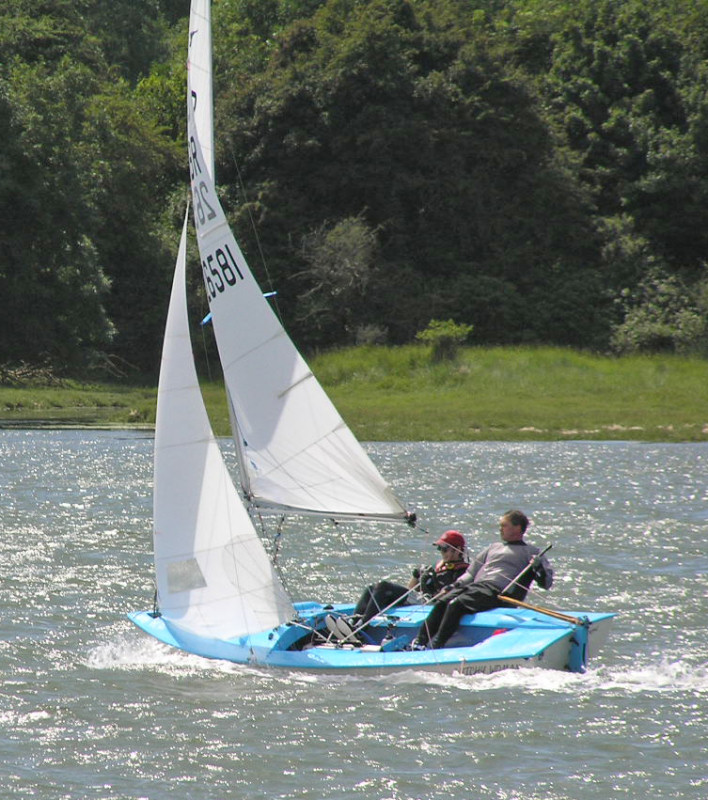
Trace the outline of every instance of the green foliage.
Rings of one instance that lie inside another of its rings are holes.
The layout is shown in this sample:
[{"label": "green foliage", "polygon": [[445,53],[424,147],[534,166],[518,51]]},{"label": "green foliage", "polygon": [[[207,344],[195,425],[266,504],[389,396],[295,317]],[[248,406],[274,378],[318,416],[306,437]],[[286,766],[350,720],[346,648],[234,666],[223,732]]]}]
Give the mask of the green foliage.
[{"label": "green foliage", "polygon": [[[110,2],[93,2],[87,4],[84,18],[88,29],[100,44],[107,62],[120,67],[121,75],[133,84],[150,71],[152,63],[165,58],[167,54],[165,43],[167,29],[162,7],[166,6],[167,15],[173,13],[170,7],[175,1],[155,0],[110,0]],[[186,10],[187,3],[183,2],[182,14]]]},{"label": "green foliage", "polygon": [[705,351],[708,340],[708,321],[705,286],[698,298],[694,298],[689,290],[674,276],[665,274],[654,268],[643,279],[634,291],[625,290],[619,299],[623,312],[623,321],[614,328],[612,338],[612,348],[621,353],[664,352],[687,353]]},{"label": "green foliage", "polygon": [[[692,270],[694,277],[699,272],[708,244],[708,227],[705,222],[708,181],[705,154],[705,120],[707,115],[704,72],[708,41],[705,23],[697,22],[695,3],[666,0],[579,0],[572,4],[516,2],[517,9],[532,7],[534,16],[523,24],[545,40],[548,61],[540,68],[538,85],[553,119],[575,158],[582,181],[592,193],[601,219],[624,215],[630,217],[637,234],[645,240],[656,256],[676,270]],[[615,276],[609,271],[604,280],[611,286]]]},{"label": "green foliage", "polygon": [[452,319],[443,321],[434,319],[430,321],[427,327],[415,335],[418,340],[431,345],[432,362],[450,361],[455,359],[461,346],[467,339],[473,329],[472,325],[454,323]]},{"label": "green foliage", "polygon": [[[153,286],[166,290],[171,284],[171,273],[174,266],[174,241],[163,242],[156,229],[156,219],[167,212],[155,205],[155,197],[165,198],[172,182],[179,180],[182,151],[165,138],[149,107],[138,97],[128,92],[125,84],[119,83],[94,95],[87,104],[85,129],[94,147],[94,158],[90,166],[90,173],[98,188],[96,239],[100,243],[102,260],[110,269],[112,289],[105,306],[119,332],[111,351],[140,371],[152,371],[158,366],[165,312],[164,304],[157,302]],[[174,209],[176,221],[183,217],[184,209],[183,205]]]},{"label": "green foliage", "polygon": [[361,217],[349,217],[333,225],[325,224],[302,240],[302,256],[307,266],[304,273],[312,287],[301,296],[298,311],[299,318],[308,323],[306,327],[320,340],[324,337],[331,344],[345,342],[352,339],[352,323],[370,280],[377,246],[376,235]]},{"label": "green foliage", "polygon": [[47,357],[60,364],[71,363],[83,349],[106,346],[115,332],[104,305],[110,284],[92,233],[96,224],[96,189],[89,166],[92,154],[82,136],[83,94],[96,86],[91,70],[66,56],[49,69],[42,63],[17,63],[7,83],[5,126],[6,158],[0,180],[0,204],[6,212],[0,216],[0,232],[5,245],[0,272],[0,359],[40,361]]},{"label": "green foliage", "polygon": [[[130,88],[103,59],[102,51],[82,12],[85,6],[61,2],[13,3],[13,9],[0,9],[0,99],[4,155],[0,165],[0,234],[5,245],[0,270],[0,360],[50,362],[59,369],[82,369],[110,350],[141,368],[154,369],[158,359],[149,347],[135,345],[138,339],[158,340],[154,295],[144,287],[146,274],[161,288],[170,286],[166,269],[160,282],[160,260],[168,264],[153,232],[156,212],[160,212],[153,200],[169,186],[174,153],[172,145],[157,128],[150,107],[132,96]],[[131,329],[136,328],[136,340],[130,341]]]},{"label": "green foliage", "polygon": [[[363,440],[452,440],[566,440],[570,439],[676,441],[706,441],[704,390],[708,367],[703,359],[668,356],[598,356],[562,348],[463,348],[457,361],[431,365],[427,358],[421,358],[421,348],[404,347],[396,348],[357,348],[323,354],[313,361],[312,367],[357,435]],[[417,359],[410,352],[418,349]]]},{"label": "green foliage", "polygon": [[[486,341],[544,340],[546,333],[533,316],[509,315],[505,326],[486,310],[484,287],[504,287],[523,304],[530,291],[549,301],[545,319],[559,319],[551,338],[555,341],[573,341],[568,332],[577,316],[571,306],[549,293],[565,289],[554,273],[559,268],[584,286],[583,301],[598,308],[602,301],[587,265],[597,261],[599,241],[589,220],[586,198],[567,166],[553,160],[553,140],[538,112],[532,86],[519,74],[510,77],[483,15],[471,15],[457,5],[380,0],[366,3],[327,3],[309,18],[281,27],[261,75],[242,71],[222,97],[222,116],[253,202],[231,196],[235,222],[247,251],[257,252],[248,227],[255,216],[287,323],[297,341],[313,342],[312,316],[300,313],[318,281],[292,246],[293,229],[317,230],[328,219],[360,218],[377,231],[380,246],[376,265],[349,328],[386,327],[393,342],[408,342],[432,315],[465,319],[473,302],[478,335]],[[238,181],[230,164],[218,168],[226,184]],[[340,313],[332,299],[329,315]],[[249,42],[255,28],[247,23]]]},{"label": "green foliage", "polygon": [[[549,343],[602,350],[622,339],[701,348],[696,317],[704,314],[704,272],[708,238],[708,17],[703,0],[515,0],[477,4],[450,0],[224,0],[213,3],[218,181],[227,213],[260,281],[262,249],[286,324],[298,344],[313,348],[354,341],[408,343],[430,319],[474,320],[476,341],[503,344]],[[0,166],[0,232],[4,246],[0,270],[0,361],[30,361],[78,368],[92,361],[131,364],[145,372],[155,371],[187,181],[183,140],[188,0],[15,0],[0,7],[0,131],[5,141]],[[650,301],[644,296],[656,273],[675,281],[675,294],[662,290]]]},{"label": "green foliage", "polygon": [[37,380],[27,380],[27,375],[21,375],[21,382],[7,385],[0,381],[0,418],[17,424],[30,425],[37,423],[43,426],[49,422],[56,425],[99,426],[113,425],[123,427],[146,423],[154,425],[156,397],[155,389],[136,386],[118,386],[114,384],[90,384],[63,379],[46,380],[41,383]]}]

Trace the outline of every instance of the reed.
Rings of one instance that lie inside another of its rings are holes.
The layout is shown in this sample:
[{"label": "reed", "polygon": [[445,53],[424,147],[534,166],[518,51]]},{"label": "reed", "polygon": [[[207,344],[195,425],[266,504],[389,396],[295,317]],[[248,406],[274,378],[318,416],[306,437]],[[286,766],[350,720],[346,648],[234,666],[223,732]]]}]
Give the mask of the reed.
[{"label": "reed", "polygon": [[[708,407],[704,399],[708,378],[708,361],[671,355],[606,357],[559,348],[463,348],[454,362],[433,363],[428,348],[418,345],[399,347],[357,347],[312,356],[311,367],[355,433],[363,441],[565,440],[569,439],[669,441],[708,441]],[[0,388],[0,425],[40,424],[101,426],[154,425],[155,388],[69,383],[60,387]],[[216,433],[227,435],[229,426],[222,385],[216,381],[203,384],[205,398]]]}]

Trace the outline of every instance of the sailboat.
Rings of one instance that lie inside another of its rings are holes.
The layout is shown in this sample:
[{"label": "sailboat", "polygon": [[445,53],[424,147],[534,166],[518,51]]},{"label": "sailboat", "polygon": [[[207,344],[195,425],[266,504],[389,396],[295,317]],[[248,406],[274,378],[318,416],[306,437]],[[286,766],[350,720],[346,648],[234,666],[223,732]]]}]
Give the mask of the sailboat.
[{"label": "sailboat", "polygon": [[159,380],[154,451],[153,543],[157,591],[153,609],[128,614],[133,623],[159,641],[192,654],[241,664],[322,672],[374,674],[413,669],[472,675],[528,665],[581,672],[606,638],[612,613],[557,612],[521,604],[466,616],[446,647],[436,650],[410,650],[410,646],[431,608],[413,604],[388,608],[368,622],[365,634],[349,623],[354,603],[328,604],[316,600],[292,601],[256,530],[253,519],[270,513],[308,515],[358,522],[385,521],[412,524],[415,518],[400,502],[332,404],[286,332],[254,278],[229,227],[214,186],[210,1],[193,0],[190,12],[188,87],[188,135],[193,217],[207,295],[231,414],[241,487],[236,488],[212,430],[200,390],[189,334],[185,273],[188,218],[183,224],[168,312]]}]

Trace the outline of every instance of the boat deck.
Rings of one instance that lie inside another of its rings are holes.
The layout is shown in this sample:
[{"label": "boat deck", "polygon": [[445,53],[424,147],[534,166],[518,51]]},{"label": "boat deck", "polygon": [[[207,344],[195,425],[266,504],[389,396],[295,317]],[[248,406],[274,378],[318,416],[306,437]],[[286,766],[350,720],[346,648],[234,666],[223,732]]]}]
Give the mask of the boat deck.
[{"label": "boat deck", "polygon": [[565,611],[566,615],[578,618],[583,624],[575,625],[528,609],[500,608],[464,617],[447,647],[437,650],[412,651],[405,649],[415,636],[430,610],[429,606],[409,606],[393,609],[383,617],[374,618],[365,629],[366,637],[333,636],[327,624],[327,618],[347,617],[354,608],[350,605],[324,605],[314,602],[296,603],[297,619],[270,630],[228,640],[208,638],[180,628],[178,624],[145,611],[128,615],[138,627],[166,644],[201,656],[247,664],[324,672],[354,672],[372,674],[411,669],[463,674],[490,673],[503,669],[530,666],[581,672],[606,639],[613,614]]}]

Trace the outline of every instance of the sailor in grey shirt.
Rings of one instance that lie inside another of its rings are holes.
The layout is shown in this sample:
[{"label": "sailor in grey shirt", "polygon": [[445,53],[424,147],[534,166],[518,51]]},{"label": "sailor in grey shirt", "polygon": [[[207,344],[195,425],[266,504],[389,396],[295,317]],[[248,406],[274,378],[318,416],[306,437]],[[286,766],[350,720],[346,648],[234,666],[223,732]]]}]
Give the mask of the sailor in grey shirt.
[{"label": "sailor in grey shirt", "polygon": [[441,648],[456,630],[463,615],[491,609],[504,604],[497,598],[502,591],[514,599],[523,600],[533,579],[544,589],[549,589],[553,582],[553,568],[539,548],[524,541],[524,536],[529,523],[528,518],[521,511],[513,510],[503,515],[500,520],[500,541],[492,544],[475,556],[465,573],[454,582],[434,606],[413,643],[414,648]]}]

